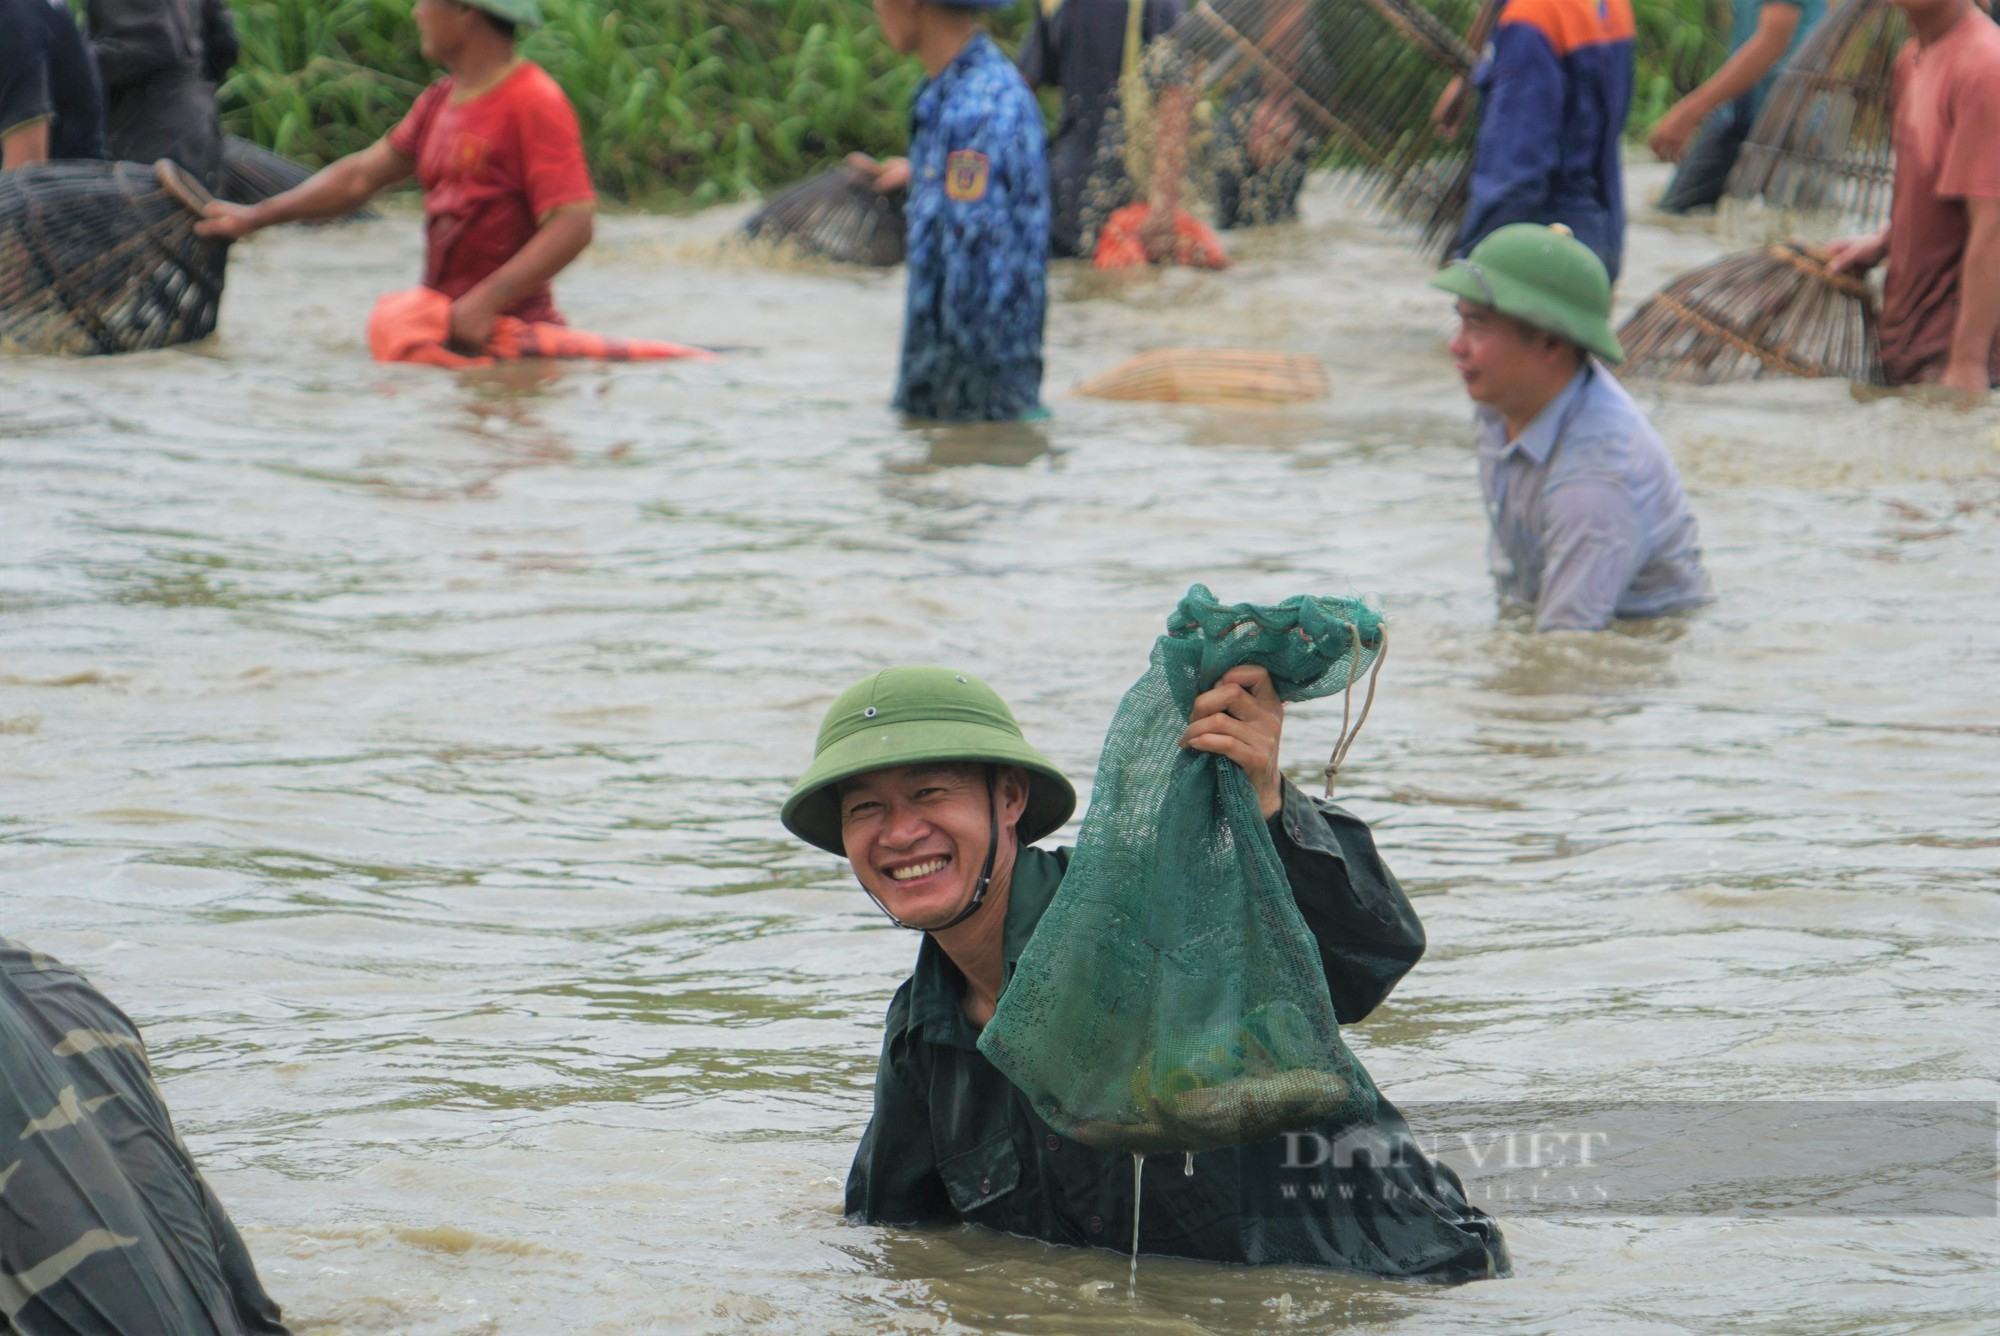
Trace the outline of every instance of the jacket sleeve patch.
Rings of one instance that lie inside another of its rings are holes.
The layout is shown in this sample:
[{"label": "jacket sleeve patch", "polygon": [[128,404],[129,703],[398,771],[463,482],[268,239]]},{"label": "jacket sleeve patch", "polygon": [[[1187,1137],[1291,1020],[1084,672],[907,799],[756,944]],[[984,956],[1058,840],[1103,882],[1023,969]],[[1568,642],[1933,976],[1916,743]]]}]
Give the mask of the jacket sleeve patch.
[{"label": "jacket sleeve patch", "polygon": [[949,153],[946,160],[945,185],[947,197],[956,202],[974,202],[983,198],[987,192],[990,176],[990,161],[987,155],[976,150],[962,149]]}]

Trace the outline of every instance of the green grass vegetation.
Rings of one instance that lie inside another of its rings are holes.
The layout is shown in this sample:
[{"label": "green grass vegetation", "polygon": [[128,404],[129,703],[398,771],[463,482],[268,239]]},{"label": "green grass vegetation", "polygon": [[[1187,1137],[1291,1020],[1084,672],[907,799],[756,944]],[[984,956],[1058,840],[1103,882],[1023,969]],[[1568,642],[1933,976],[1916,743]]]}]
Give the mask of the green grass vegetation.
[{"label": "green grass vegetation", "polygon": [[[526,34],[522,53],[548,70],[578,109],[587,154],[599,189],[627,199],[711,203],[796,179],[855,149],[880,155],[900,151],[907,138],[907,110],[922,69],[887,48],[865,0],[544,0],[545,28]],[[294,158],[319,164],[366,145],[388,130],[436,73],[419,53],[408,0],[233,0],[244,49],[221,94],[227,128]],[[1017,36],[1024,10],[994,25],[1004,41]]]},{"label": "green grass vegetation", "polygon": [[[595,181],[609,195],[642,202],[706,204],[751,194],[804,176],[853,149],[883,155],[901,151],[907,139],[907,109],[922,71],[883,43],[866,0],[541,0],[547,26],[526,36],[522,52],[548,70],[576,105]],[[221,92],[227,128],[301,161],[318,164],[365,146],[390,128],[435,73],[419,53],[408,0],[233,0],[242,39],[242,58]],[[1638,0],[1640,67],[1634,129],[1644,128],[1719,61],[1727,0]],[[1019,4],[991,15],[995,34],[1010,51],[1025,27],[1028,10]]]},{"label": "green grass vegetation", "polygon": [[1733,15],[1730,0],[1633,0],[1637,32],[1636,42],[1637,60],[1633,105],[1628,123],[1628,135],[1641,140],[1672,104],[1713,72],[1727,55],[1726,39]]}]

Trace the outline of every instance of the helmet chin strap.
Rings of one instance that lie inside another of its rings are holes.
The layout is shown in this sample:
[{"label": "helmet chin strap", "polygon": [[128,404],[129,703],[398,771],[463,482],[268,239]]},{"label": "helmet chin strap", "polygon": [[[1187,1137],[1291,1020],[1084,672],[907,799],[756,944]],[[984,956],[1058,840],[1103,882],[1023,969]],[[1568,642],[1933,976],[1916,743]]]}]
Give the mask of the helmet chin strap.
[{"label": "helmet chin strap", "polygon": [[980,909],[990,886],[998,846],[997,800],[997,767],[989,762],[984,768],[989,795],[989,844],[980,876],[969,902],[948,922],[928,928],[903,921],[891,912],[873,892],[864,885],[864,891],[888,919],[897,927],[919,932],[941,932],[959,925]]}]

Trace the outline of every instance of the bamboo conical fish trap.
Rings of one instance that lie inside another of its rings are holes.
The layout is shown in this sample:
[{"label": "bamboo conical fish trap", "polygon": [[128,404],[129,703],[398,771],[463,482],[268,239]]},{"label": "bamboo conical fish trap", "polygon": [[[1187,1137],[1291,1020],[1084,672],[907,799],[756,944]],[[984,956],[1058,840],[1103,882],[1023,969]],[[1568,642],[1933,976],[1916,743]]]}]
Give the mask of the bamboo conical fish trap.
[{"label": "bamboo conical fish trap", "polygon": [[[222,179],[219,193],[222,198],[240,204],[254,204],[292,189],[308,180],[315,173],[313,169],[241,137],[230,135],[224,138],[222,157]],[[378,216],[373,209],[365,207],[332,222],[372,220]]]},{"label": "bamboo conical fish trap", "polygon": [[1314,356],[1249,350],[1183,348],[1148,351],[1087,380],[1076,388],[1080,395],[1115,400],[1177,402],[1246,406],[1265,406],[1304,402],[1327,397],[1330,387],[1323,365]]},{"label": "bamboo conical fish trap", "polygon": [[790,243],[806,253],[837,262],[882,267],[901,264],[905,253],[905,227],[902,192],[880,192],[864,174],[844,165],[793,186],[771,198],[745,224],[745,232],[752,238]]},{"label": "bamboo conical fish trap", "polygon": [[1891,97],[1894,63],[1908,32],[1908,22],[1889,0],[1846,0],[1798,47],[1767,97],[1727,183],[1726,197],[1791,212],[1834,214],[1862,228],[1878,227],[1887,217],[1894,182]]},{"label": "bamboo conical fish trap", "polygon": [[[1344,0],[1331,4],[1323,0],[1316,8],[1324,40],[1341,52],[1357,41],[1366,42],[1370,61],[1382,60],[1386,72],[1371,76],[1365,68],[1352,71],[1346,100],[1369,118],[1383,145],[1381,166],[1361,173],[1371,199],[1405,227],[1425,251],[1446,255],[1461,229],[1469,200],[1473,145],[1478,135],[1479,100],[1470,85],[1472,70],[1499,17],[1502,0],[1400,0]],[[1432,125],[1431,112],[1451,82],[1458,80],[1462,119],[1456,135],[1446,137]],[[1336,21],[1350,36],[1335,36]],[[1408,48],[1399,52],[1395,39],[1400,36]]]},{"label": "bamboo conical fish trap", "polygon": [[1822,254],[1796,243],[1781,243],[1734,255],[1682,274],[1642,305],[1617,333],[1628,358],[1619,375],[1706,384],[1768,377],[1835,377],[1868,383],[1883,383],[1872,293],[1863,279],[1827,271]]},{"label": "bamboo conical fish trap", "polygon": [[1151,141],[1157,103],[1166,85],[1189,85],[1202,94],[1221,94],[1196,120],[1185,166],[1194,194],[1206,196],[1218,188],[1221,176],[1252,182],[1260,170],[1250,160],[1248,140],[1257,105],[1269,99],[1291,109],[1295,144],[1315,157],[1342,125],[1329,107],[1336,83],[1332,62],[1326,57],[1303,0],[1201,0],[1147,47],[1139,78],[1120,79],[1117,134],[1123,135],[1122,156],[1142,199],[1147,196],[1154,163]]},{"label": "bamboo conical fish trap", "polygon": [[1365,198],[1411,230],[1425,249],[1440,249],[1456,235],[1466,206],[1471,126],[1462,140],[1447,140],[1432,128],[1429,114],[1452,79],[1468,76],[1495,6],[1481,7],[1476,0],[1217,0],[1204,0],[1153,45],[1198,68],[1204,88],[1241,78],[1257,78],[1266,92],[1288,97],[1302,124],[1333,144],[1334,157],[1352,167],[1351,179]]},{"label": "bamboo conical fish trap", "polygon": [[227,245],[193,233],[207,194],[177,166],[71,160],[44,162],[0,175],[0,347],[47,354],[106,354],[159,348],[204,337],[213,330],[223,288]]},{"label": "bamboo conical fish trap", "polygon": [[228,135],[223,142],[221,197],[239,204],[254,204],[300,185],[314,173],[312,169],[238,136]]}]

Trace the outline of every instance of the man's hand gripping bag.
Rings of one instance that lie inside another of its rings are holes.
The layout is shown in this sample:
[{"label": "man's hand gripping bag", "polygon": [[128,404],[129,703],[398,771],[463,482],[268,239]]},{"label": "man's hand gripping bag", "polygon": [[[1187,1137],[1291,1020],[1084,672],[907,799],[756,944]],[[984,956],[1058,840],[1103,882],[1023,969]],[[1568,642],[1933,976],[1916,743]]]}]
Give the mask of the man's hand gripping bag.
[{"label": "man's hand gripping bag", "polygon": [[1340,1037],[1317,947],[1302,918],[1250,780],[1233,761],[1179,745],[1196,697],[1238,664],[1263,665],[1286,702],[1349,690],[1383,651],[1386,632],[1380,616],[1354,600],[1297,596],[1275,606],[1221,605],[1198,584],[1180,603],[1152,652],[1149,670],[1123,697],[1105,742],[1081,836],[1060,887],[1008,982],[978,1046],[1059,1133],[1092,1147],[1151,1153],[1207,1150],[1266,1139],[1287,1130],[1372,1119],[1377,1098],[1371,1082]]}]

